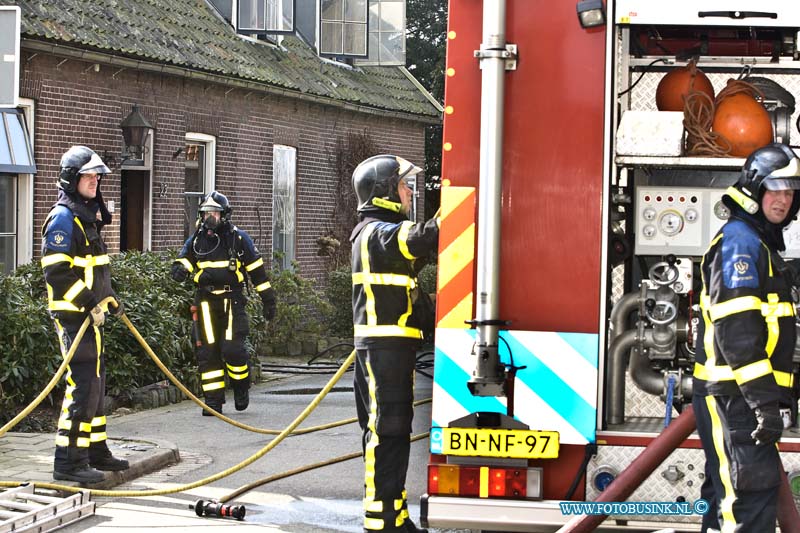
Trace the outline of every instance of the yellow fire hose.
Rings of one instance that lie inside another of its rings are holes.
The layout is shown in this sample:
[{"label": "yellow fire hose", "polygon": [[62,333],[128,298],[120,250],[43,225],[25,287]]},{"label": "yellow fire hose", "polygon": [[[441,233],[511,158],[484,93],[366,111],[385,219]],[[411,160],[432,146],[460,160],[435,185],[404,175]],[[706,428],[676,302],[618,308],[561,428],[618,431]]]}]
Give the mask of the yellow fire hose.
[{"label": "yellow fire hose", "polygon": [[[311,470],[318,468],[361,457],[363,453],[359,451],[311,464],[302,466],[297,468],[272,475],[255,481],[238,488],[232,492],[217,500],[221,503],[225,503],[243,494],[266,484]],[[409,442],[414,442],[429,436],[429,432],[413,435]]]},{"label": "yellow fire hose", "polygon": [[[39,487],[72,492],[89,491],[93,496],[110,497],[141,497],[163,495],[181,492],[211,483],[227,476],[253,463],[275,447],[290,434],[312,412],[348,369],[355,359],[355,351],[354,349],[339,369],[312,401],[279,435],[260,450],[248,458],[228,469],[195,482],[168,489],[129,491],[117,491],[75,487],[49,483],[35,483]],[[0,486],[7,487],[17,487],[25,482],[16,482],[0,481]]]},{"label": "yellow fire hose", "polygon": [[[76,487],[52,483],[35,483],[38,487],[69,492],[87,491],[96,496],[115,497],[143,497],[170,494],[192,489],[221,479],[247,466],[262,457],[288,436],[307,433],[355,422],[357,418],[349,419],[295,431],[294,430],[318,405],[349,368],[356,356],[354,349],[339,369],[312,401],[290,425],[282,431],[261,429],[237,422],[209,408],[181,383],[163,364],[123,312],[120,317],[151,358],[167,377],[198,405],[209,410],[219,418],[235,426],[259,433],[274,434],[278,436],[256,453],[233,467],[198,481],[168,489],[129,491],[115,491]],[[49,394],[63,374],[90,323],[88,316],[78,332],[60,368],[45,388],[30,405],[0,430],[0,437],[4,434],[32,411]],[[244,486],[225,497],[224,502],[264,484],[309,470],[361,456],[361,452],[356,452],[351,454],[304,466],[297,469],[265,478]],[[0,481],[0,487],[15,487],[25,483],[16,481]],[[428,433],[412,436],[412,442],[428,436]],[[414,402],[414,406],[429,402],[430,398]]]},{"label": "yellow fire hose", "polygon": [[[209,407],[182,384],[168,369],[153,351],[135,327],[124,313],[120,317],[148,355],[173,384],[195,403],[218,418],[236,427],[255,433],[271,435],[277,435],[281,434],[281,430],[258,428],[234,420],[214,410]],[[292,432],[293,435],[300,435],[353,423],[357,421],[356,417],[343,420],[321,425],[297,430]],[[414,402],[414,406],[420,405],[431,401],[430,398]]]},{"label": "yellow fire hose", "polygon": [[66,370],[85,332],[88,328],[91,321],[89,317],[87,317],[78,331],[77,335],[63,361],[56,373],[47,385],[37,397],[21,412],[0,429],[0,438],[34,410],[52,390],[59,381]]}]

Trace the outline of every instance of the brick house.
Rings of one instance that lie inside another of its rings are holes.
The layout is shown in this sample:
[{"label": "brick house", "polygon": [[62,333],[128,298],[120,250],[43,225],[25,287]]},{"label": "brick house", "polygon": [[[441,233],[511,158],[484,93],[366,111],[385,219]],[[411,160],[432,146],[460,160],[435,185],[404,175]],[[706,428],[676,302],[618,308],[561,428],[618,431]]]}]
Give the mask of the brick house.
[{"label": "brick house", "polygon": [[[114,223],[103,232],[112,251],[137,250],[162,251],[179,247],[192,227],[199,195],[215,188],[226,194],[234,205],[233,221],[251,234],[266,258],[270,251],[280,251],[299,262],[303,276],[322,279],[326,270],[325,258],[318,257],[316,240],[330,228],[337,179],[331,161],[337,145],[349,133],[367,134],[381,151],[395,153],[420,164],[424,162],[425,125],[439,123],[441,109],[403,67],[354,67],[319,58],[305,42],[293,35],[271,42],[242,37],[204,0],[0,0],[0,4],[20,6],[22,14],[19,95],[32,140],[38,174],[2,174],[11,192],[0,197],[4,210],[16,207],[15,246],[5,246],[15,257],[11,264],[22,264],[39,257],[39,229],[56,197],[55,179],[61,154],[72,144],[87,144],[107,160],[113,171],[102,183],[104,199],[113,207]],[[123,142],[119,125],[135,105],[153,128],[140,161],[122,160]],[[423,176],[419,177],[418,188],[423,191]]]}]

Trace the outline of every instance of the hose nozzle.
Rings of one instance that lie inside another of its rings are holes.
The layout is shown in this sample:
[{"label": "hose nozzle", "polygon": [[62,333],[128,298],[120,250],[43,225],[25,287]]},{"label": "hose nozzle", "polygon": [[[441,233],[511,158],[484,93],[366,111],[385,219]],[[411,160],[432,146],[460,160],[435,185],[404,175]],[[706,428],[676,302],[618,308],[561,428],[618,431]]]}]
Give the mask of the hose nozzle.
[{"label": "hose nozzle", "polygon": [[192,506],[198,517],[227,517],[234,518],[238,520],[244,520],[246,510],[243,505],[229,505],[211,500],[199,500]]}]

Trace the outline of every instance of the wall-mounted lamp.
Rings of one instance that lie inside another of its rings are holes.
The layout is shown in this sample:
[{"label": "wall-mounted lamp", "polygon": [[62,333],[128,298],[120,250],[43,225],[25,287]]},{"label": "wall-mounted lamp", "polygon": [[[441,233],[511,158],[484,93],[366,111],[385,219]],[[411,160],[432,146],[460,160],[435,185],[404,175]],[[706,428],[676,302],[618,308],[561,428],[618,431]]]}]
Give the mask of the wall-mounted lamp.
[{"label": "wall-mounted lamp", "polygon": [[122,131],[124,147],[121,155],[110,151],[104,151],[100,153],[102,160],[109,168],[114,169],[118,168],[122,165],[129,166],[143,166],[145,146],[149,132],[155,129],[144,116],[140,114],[138,105],[134,104],[130,113],[119,125]]},{"label": "wall-mounted lamp", "polygon": [[145,145],[148,133],[155,129],[144,116],[140,113],[138,104],[134,104],[130,113],[120,124],[124,141],[124,148],[122,158],[123,162],[129,160],[129,165],[140,166],[144,165],[144,155]]},{"label": "wall-mounted lamp", "polygon": [[604,25],[606,22],[605,11],[602,0],[582,0],[577,3],[577,13],[580,23],[583,28],[590,28]]}]

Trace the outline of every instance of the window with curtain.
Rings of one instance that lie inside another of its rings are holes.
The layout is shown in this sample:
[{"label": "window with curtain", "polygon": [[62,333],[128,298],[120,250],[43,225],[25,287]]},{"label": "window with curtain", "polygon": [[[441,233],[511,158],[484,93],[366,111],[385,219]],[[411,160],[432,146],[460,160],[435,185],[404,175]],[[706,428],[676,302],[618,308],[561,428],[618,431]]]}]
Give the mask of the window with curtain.
[{"label": "window with curtain", "polygon": [[272,237],[273,257],[278,253],[277,264],[283,269],[290,269],[292,263],[295,259],[296,219],[296,148],[282,145],[274,145],[273,152],[273,227]]},{"label": "window with curtain", "polygon": [[17,175],[1,173],[0,176],[0,273],[9,274],[16,268],[17,220]]}]

